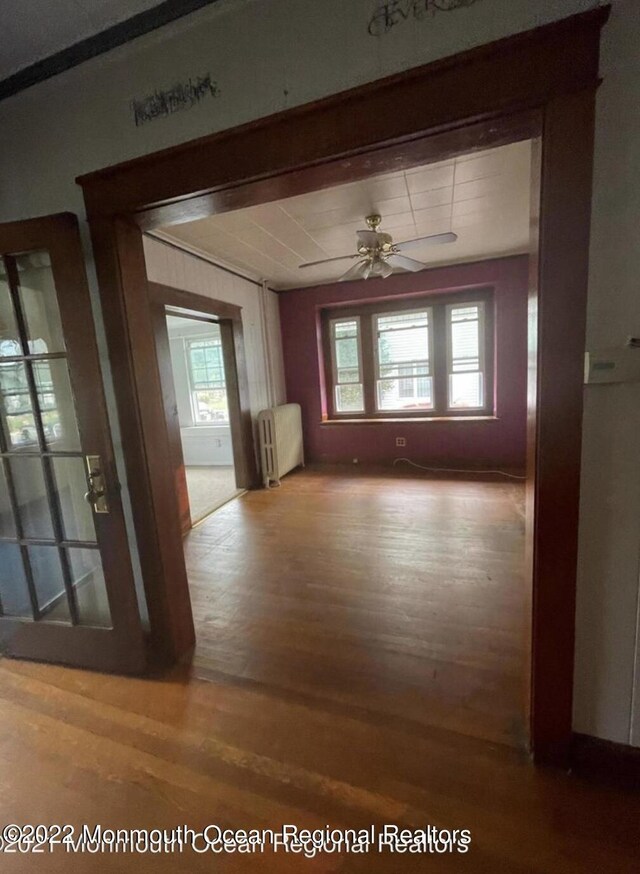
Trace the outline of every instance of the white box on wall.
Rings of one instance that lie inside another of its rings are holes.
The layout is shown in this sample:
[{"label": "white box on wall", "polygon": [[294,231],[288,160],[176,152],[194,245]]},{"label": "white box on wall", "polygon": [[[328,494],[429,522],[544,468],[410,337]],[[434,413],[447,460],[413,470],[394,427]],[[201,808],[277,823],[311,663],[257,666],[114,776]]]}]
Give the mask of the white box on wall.
[{"label": "white box on wall", "polygon": [[585,384],[604,384],[634,382],[640,382],[640,347],[635,345],[628,345],[624,347],[612,347],[585,353]]}]

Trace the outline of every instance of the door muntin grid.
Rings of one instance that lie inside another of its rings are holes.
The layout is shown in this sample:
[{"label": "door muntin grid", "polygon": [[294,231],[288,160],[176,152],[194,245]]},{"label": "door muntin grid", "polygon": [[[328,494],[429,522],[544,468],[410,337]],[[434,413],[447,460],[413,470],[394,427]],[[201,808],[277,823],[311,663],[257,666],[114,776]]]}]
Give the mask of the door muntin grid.
[{"label": "door muntin grid", "polygon": [[112,624],[92,510],[83,497],[88,487],[55,285],[47,251],[3,255],[0,261],[0,457],[2,472],[0,479],[0,616],[111,628]]}]

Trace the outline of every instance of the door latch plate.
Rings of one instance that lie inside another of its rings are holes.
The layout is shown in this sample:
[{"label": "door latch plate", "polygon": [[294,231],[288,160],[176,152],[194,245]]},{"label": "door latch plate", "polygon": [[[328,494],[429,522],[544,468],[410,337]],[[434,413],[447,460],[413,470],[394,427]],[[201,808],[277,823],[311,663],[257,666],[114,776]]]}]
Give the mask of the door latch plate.
[{"label": "door latch plate", "polygon": [[106,491],[106,487],[100,455],[88,455],[85,457],[87,472],[87,479],[89,488],[84,497],[92,506],[95,513],[109,513],[109,506]]}]

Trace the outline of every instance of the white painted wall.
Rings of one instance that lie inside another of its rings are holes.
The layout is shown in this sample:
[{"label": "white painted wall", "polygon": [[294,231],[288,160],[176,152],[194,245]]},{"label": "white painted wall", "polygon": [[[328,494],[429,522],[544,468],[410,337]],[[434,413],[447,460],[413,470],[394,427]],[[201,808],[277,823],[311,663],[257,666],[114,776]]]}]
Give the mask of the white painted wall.
[{"label": "white painted wall", "polygon": [[[370,37],[366,25],[381,0],[224,0],[207,9],[0,103],[0,220],[65,210],[83,213],[81,191],[73,182],[76,175],[297,105],[596,6],[595,0],[480,0],[466,9],[403,22],[383,37]],[[640,468],[633,452],[640,416],[638,386],[587,388],[578,618],[575,725],[578,730],[628,742],[635,717],[635,742],[640,744],[640,700],[632,714],[634,667],[638,662],[637,632],[640,537]],[[639,78],[640,6],[636,0],[613,0],[613,17],[604,34],[602,69],[605,79],[599,98],[589,322],[589,345],[619,344],[628,333],[640,334],[637,279],[640,274],[640,248],[635,244],[640,221]],[[181,79],[209,72],[219,82],[220,98],[204,101],[190,110],[135,128],[128,102]],[[256,301],[246,314],[247,347],[252,357],[252,408],[266,405],[268,392],[257,376],[266,360]],[[182,287],[194,290],[202,285],[201,269],[187,261],[171,267]],[[276,312],[268,303],[270,330],[276,334]],[[89,260],[90,279],[95,300],[95,281]],[[164,257],[157,254],[158,271]]]},{"label": "white painted wall", "polygon": [[147,273],[150,280],[241,307],[244,342],[248,376],[251,410],[254,417],[264,408],[285,402],[284,372],[277,295],[257,284],[153,238],[145,237],[144,244]]},{"label": "white painted wall", "polygon": [[223,425],[215,426],[201,426],[181,429],[181,438],[184,464],[189,467],[233,466],[233,448],[231,434],[229,426]]},{"label": "white painted wall", "polygon": [[[638,646],[640,554],[640,464],[638,458],[640,426],[640,383],[585,388],[585,402],[579,579],[577,612],[576,679],[574,725],[580,731],[640,746],[640,650]],[[603,35],[601,69],[603,80],[598,99],[587,346],[594,349],[623,345],[629,335],[640,336],[640,247],[637,242],[640,225],[640,4],[635,0],[618,0]]]}]

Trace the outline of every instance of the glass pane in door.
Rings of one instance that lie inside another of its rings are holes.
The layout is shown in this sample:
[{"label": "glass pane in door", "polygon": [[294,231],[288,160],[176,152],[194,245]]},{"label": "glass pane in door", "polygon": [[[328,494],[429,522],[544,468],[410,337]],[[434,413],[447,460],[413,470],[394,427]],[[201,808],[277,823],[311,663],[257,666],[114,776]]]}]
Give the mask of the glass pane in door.
[{"label": "glass pane in door", "polygon": [[[4,468],[5,461],[0,461],[0,539],[7,538],[16,538],[16,532],[14,520],[9,493],[8,483]],[[2,560],[0,555],[0,562]]]},{"label": "glass pane in door", "polygon": [[49,255],[45,250],[21,254],[12,259],[15,272],[15,281],[19,297],[19,305],[24,321],[27,344],[30,354],[60,353],[65,351],[65,346],[57,300],[56,290]]},{"label": "glass pane in door", "polygon": [[59,550],[54,546],[28,546],[28,556],[41,617],[51,618],[50,613],[57,608],[56,620],[70,622],[71,614],[65,588],[64,575]]},{"label": "glass pane in door", "polygon": [[45,442],[47,450],[54,451],[80,452],[81,448],[74,403],[67,365],[64,358],[33,362],[33,370],[43,424]]},{"label": "glass pane in door", "polygon": [[25,538],[40,539],[53,539],[55,534],[49,501],[49,494],[45,480],[42,460],[37,457],[16,455],[8,458],[8,469],[16,499],[15,510],[17,526]]},{"label": "glass pane in door", "polygon": [[0,541],[0,609],[3,615],[14,617],[32,618],[32,606],[26,579],[21,549],[17,544]]},{"label": "glass pane in door", "polygon": [[61,513],[64,539],[69,541],[96,542],[96,534],[92,508],[84,497],[88,487],[86,482],[85,463],[83,458],[67,457],[55,457],[51,461],[53,467],[55,482],[55,489]]},{"label": "glass pane in door", "polygon": [[12,304],[10,290],[7,279],[6,273],[0,261],[0,358],[8,356],[20,355],[22,352],[19,335]]},{"label": "glass pane in door", "polygon": [[0,454],[2,461],[3,490],[0,499],[0,615],[27,616],[39,621],[112,627],[94,520],[94,506],[84,498],[90,491],[78,424],[56,292],[50,260],[46,252],[38,251],[2,257],[3,270],[0,279],[0,333],[3,345],[0,360]]},{"label": "glass pane in door", "polygon": [[19,360],[8,361],[0,359],[0,414],[6,429],[8,442],[12,448],[27,448],[37,445],[37,437],[36,422],[29,389],[27,365]]},{"label": "glass pane in door", "polygon": [[78,606],[79,624],[101,627],[111,627],[111,617],[100,554],[97,549],[74,549],[66,550]]}]

